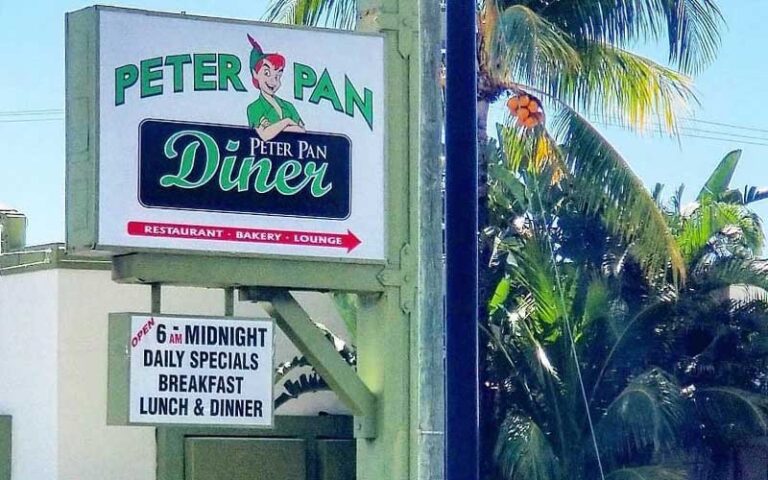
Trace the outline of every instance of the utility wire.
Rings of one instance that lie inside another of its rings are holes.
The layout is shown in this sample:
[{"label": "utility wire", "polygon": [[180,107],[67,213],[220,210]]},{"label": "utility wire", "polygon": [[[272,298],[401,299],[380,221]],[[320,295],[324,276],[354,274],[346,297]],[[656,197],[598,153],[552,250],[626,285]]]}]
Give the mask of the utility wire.
[{"label": "utility wire", "polygon": [[[726,142],[730,142],[768,147],[768,137],[764,137],[741,135],[728,132],[720,132],[712,130],[694,128],[690,127],[681,127],[677,135],[684,137],[688,137]],[[626,128],[626,125],[622,125],[618,123],[612,123],[604,121],[595,121],[594,123],[600,125],[610,127]],[[663,136],[660,132],[652,132],[658,136]],[[752,140],[762,140],[765,142],[756,142]],[[702,135],[698,133],[705,133],[711,135]]]},{"label": "utility wire", "polygon": [[[693,119],[689,119],[681,118],[677,126],[678,130],[685,130],[720,135],[768,141],[768,130],[759,129],[750,127],[738,126],[715,122],[701,121]],[[596,123],[602,123],[606,125],[624,128],[628,128],[627,124],[623,123],[621,118],[613,116],[607,117],[598,117],[593,121]],[[711,125],[722,126],[732,130],[750,132],[761,132],[767,135],[746,135],[727,130],[713,130],[711,128],[701,128],[701,125],[686,125],[687,122],[701,123],[707,125]],[[649,122],[648,124],[654,127],[658,127],[659,132],[667,130],[665,125],[657,121],[655,122]]]},{"label": "utility wire", "polygon": [[10,116],[33,115],[42,115],[61,114],[65,113],[63,109],[44,109],[42,110],[18,110],[4,111],[0,111],[0,116]]},{"label": "utility wire", "polygon": [[0,123],[25,123],[42,122],[59,121],[63,121],[65,117],[54,117],[52,118],[41,118],[19,119],[8,119],[0,118]]},{"label": "utility wire", "polygon": [[[601,480],[605,480],[605,475],[595,429],[591,413],[583,378],[579,359],[575,344],[569,311],[566,305],[565,299],[559,266],[556,256],[552,239],[550,226],[547,222],[546,215],[540,190],[538,179],[534,179],[534,188],[538,201],[544,227],[544,235],[546,238],[549,249],[551,262],[553,267],[563,315],[568,340],[576,371],[590,432],[591,439],[597,462],[599,472]],[[529,203],[530,207],[534,206],[532,199]]]}]

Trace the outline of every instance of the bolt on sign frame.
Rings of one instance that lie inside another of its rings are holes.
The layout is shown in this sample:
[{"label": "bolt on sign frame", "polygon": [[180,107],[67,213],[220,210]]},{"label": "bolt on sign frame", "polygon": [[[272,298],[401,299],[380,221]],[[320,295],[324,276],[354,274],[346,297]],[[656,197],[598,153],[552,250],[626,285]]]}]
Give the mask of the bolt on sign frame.
[{"label": "bolt on sign frame", "polygon": [[[330,260],[311,256],[207,254],[199,251],[192,255],[182,250],[120,249],[113,258],[113,279],[117,282],[223,288],[243,287],[241,295],[265,303],[280,326],[308,357],[354,414],[359,479],[443,479],[443,354],[440,131],[441,111],[438,85],[440,26],[438,1],[364,0],[358,1],[358,30],[380,34],[384,40],[385,101],[384,196],[385,226],[381,259]],[[95,166],[99,153],[98,100],[94,94],[99,72],[95,56],[99,40],[92,8],[82,11],[79,19],[71,14],[67,22],[67,228],[70,245],[86,246],[95,229],[93,213]],[[358,366],[356,370],[341,362],[329,343],[318,337],[309,318],[289,293],[289,289],[357,292],[361,299],[357,330]]]}]

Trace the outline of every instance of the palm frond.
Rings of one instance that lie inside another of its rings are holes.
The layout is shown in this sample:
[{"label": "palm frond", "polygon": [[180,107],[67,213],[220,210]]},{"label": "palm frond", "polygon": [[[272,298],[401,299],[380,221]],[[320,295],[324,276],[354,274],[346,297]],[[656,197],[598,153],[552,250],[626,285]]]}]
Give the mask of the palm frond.
[{"label": "palm frond", "polygon": [[567,147],[565,162],[569,169],[570,177],[574,183],[573,196],[578,205],[585,213],[596,216],[602,220],[608,230],[626,244],[631,244],[638,260],[647,272],[657,272],[671,265],[673,278],[684,284],[686,273],[686,267],[678,246],[668,226],[666,219],[647,189],[618,151],[582,116],[571,110],[565,110],[558,119],[556,129]]},{"label": "palm frond", "polygon": [[663,66],[644,57],[606,43],[591,43],[579,49],[581,61],[580,68],[562,71],[557,78],[550,80],[550,84],[540,86],[582,112],[588,112],[610,122],[616,122],[641,130],[647,126],[653,115],[670,133],[677,130],[677,115],[696,100],[691,87],[691,80],[686,76],[672,69]]},{"label": "palm frond", "polygon": [[514,413],[507,416],[502,425],[495,447],[494,458],[503,478],[507,480],[550,480],[559,477],[559,461],[545,433],[531,418]]},{"label": "palm frond", "polygon": [[699,389],[695,395],[697,410],[710,428],[726,441],[734,441],[753,436],[768,436],[768,399],[767,397],[736,388],[722,387],[707,387]]},{"label": "palm frond", "polygon": [[559,296],[558,286],[550,253],[545,245],[535,237],[525,241],[518,255],[517,267],[511,269],[510,277],[514,284],[523,288],[533,297],[533,318],[535,322],[532,327],[537,337],[542,338],[548,337],[559,330],[557,323],[563,314],[563,306]]},{"label": "palm frond", "polygon": [[660,452],[669,450],[677,444],[677,434],[684,417],[684,406],[679,387],[671,376],[658,369],[654,369],[632,380],[627,386],[610,404],[596,426],[596,435],[600,449],[605,457],[620,463],[622,458],[644,451]]},{"label": "palm frond", "polygon": [[728,257],[712,263],[698,267],[691,272],[696,285],[701,292],[709,292],[735,285],[746,285],[768,290],[768,276],[759,261],[734,257]]},{"label": "palm frond", "polygon": [[276,409],[287,402],[298,398],[304,394],[330,390],[328,384],[315,372],[308,374],[301,374],[297,380],[287,380],[283,385],[283,391],[275,400],[274,405]]},{"label": "palm frond", "polygon": [[506,167],[514,173],[530,172],[538,174],[547,173],[551,184],[558,184],[568,176],[567,167],[564,162],[563,153],[556,141],[543,127],[538,127],[532,131],[515,126],[515,118],[507,117],[504,125],[498,125],[497,132],[499,139],[500,153]]},{"label": "palm frond", "polygon": [[768,188],[764,187],[758,187],[752,186],[745,192],[744,203],[747,204],[763,200],[768,198]]},{"label": "palm frond", "polygon": [[639,41],[667,38],[669,59],[686,72],[695,73],[713,60],[720,43],[720,30],[723,24],[723,18],[714,0],[594,0],[585,2],[548,2],[541,12],[557,26],[582,43],[592,42],[613,44],[619,46],[631,45]]},{"label": "palm frond", "polygon": [[652,321],[668,309],[671,303],[672,298],[659,298],[658,300],[650,302],[630,319],[616,335],[612,342],[607,354],[601,363],[601,366],[595,378],[592,389],[589,402],[592,403],[596,396],[600,388],[607,371],[612,367],[616,357],[634,337],[631,333],[644,326],[648,329],[646,323]]},{"label": "palm frond", "polygon": [[675,236],[681,252],[687,263],[705,253],[705,247],[710,245],[714,248],[718,247],[716,235],[721,234],[724,238],[720,239],[727,242],[734,240],[736,244],[742,244],[754,253],[759,253],[763,247],[764,237],[760,218],[752,212],[740,205],[731,203],[715,202],[705,199],[704,203],[700,205],[688,216],[681,218],[679,229]]},{"label": "palm frond", "polygon": [[698,72],[714,59],[720,44],[720,29],[723,23],[723,17],[716,3],[712,0],[662,0],[657,3],[662,6],[667,25],[667,32],[670,60],[676,63],[684,72]]},{"label": "palm frond", "polygon": [[281,363],[275,370],[274,383],[278,383],[280,381],[289,373],[295,369],[307,366],[311,366],[311,364],[306,356],[303,355],[299,356],[295,356],[290,360]]},{"label": "palm frond", "polygon": [[494,78],[514,79],[518,82],[533,84],[543,78],[555,78],[563,71],[576,70],[580,63],[579,54],[571,44],[568,36],[545,18],[524,5],[513,5],[499,13],[492,12],[498,8],[495,1],[487,1],[484,6],[485,18],[497,18],[481,26],[485,31],[483,37],[488,39],[481,45],[481,58]]},{"label": "palm frond", "polygon": [[717,200],[727,191],[742,154],[742,150],[735,150],[728,153],[721,161],[709,177],[697,198],[697,202],[701,202],[707,200]]},{"label": "palm frond", "polygon": [[684,468],[659,465],[651,466],[628,468],[622,468],[614,471],[606,476],[606,480],[688,480],[688,475]]},{"label": "palm frond", "polygon": [[357,19],[356,0],[271,0],[264,17],[268,21],[300,25],[332,27],[349,30],[353,29]]}]

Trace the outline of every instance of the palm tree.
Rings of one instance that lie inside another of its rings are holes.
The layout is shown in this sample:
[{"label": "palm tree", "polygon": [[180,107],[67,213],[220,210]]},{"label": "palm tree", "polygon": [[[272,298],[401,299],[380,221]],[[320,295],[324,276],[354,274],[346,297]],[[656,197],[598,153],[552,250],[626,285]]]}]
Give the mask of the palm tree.
[{"label": "palm tree", "polygon": [[[612,236],[598,216],[580,210],[563,185],[552,183],[552,173],[515,175],[497,166],[491,170],[490,212],[495,223],[511,225],[497,244],[493,259],[505,273],[489,306],[492,314],[483,329],[491,343],[488,352],[488,383],[494,394],[495,417],[505,419],[498,431],[495,454],[500,479],[572,478],[611,478],[675,479],[679,478],[724,479],[722,454],[737,449],[740,441],[768,434],[768,344],[768,267],[756,257],[763,244],[759,219],[742,205],[722,202],[739,156],[731,152],[712,175],[694,205],[680,208],[681,189],[663,214],[670,223],[687,262],[688,282],[681,288],[649,276],[630,246]],[[689,474],[683,460],[703,464]],[[488,155],[506,156],[497,150]]]},{"label": "palm tree", "polygon": [[768,349],[765,338],[768,331],[768,269],[764,260],[758,259],[765,241],[760,218],[746,206],[761,199],[756,187],[745,188],[744,193],[729,186],[741,155],[738,149],[726,155],[714,171],[692,204],[681,207],[682,186],[676,193],[666,214],[688,264],[689,280],[671,309],[656,324],[660,348],[654,355],[675,374],[689,403],[687,429],[683,436],[686,445],[703,466],[699,478],[716,479],[726,477],[721,469],[729,464],[729,455],[746,439],[765,437],[768,433]]},{"label": "palm tree", "polygon": [[[505,272],[489,305],[489,320],[481,327],[488,340],[486,385],[492,393],[493,417],[501,419],[488,436],[495,439],[493,457],[496,466],[485,478],[574,480],[639,478],[664,480],[684,478],[685,469],[673,461],[686,402],[674,377],[645,358],[642,347],[653,338],[647,329],[630,328],[634,325],[645,325],[671,305],[675,288],[655,288],[642,263],[625,240],[612,235],[598,213],[584,211],[568,185],[551,181],[559,174],[549,166],[539,172],[522,170],[516,175],[491,162],[490,215],[494,222],[511,226],[497,240],[492,262]],[[488,153],[491,158],[507,156],[502,148]]]},{"label": "palm tree", "polygon": [[[657,115],[671,132],[675,130],[677,111],[694,99],[686,73],[695,73],[713,59],[719,40],[718,29],[722,19],[713,0],[478,0],[479,28],[478,136],[481,152],[485,150],[488,109],[490,103],[509,93],[534,95],[548,107],[554,121],[553,136],[570,146],[568,153],[549,147],[552,139],[544,127],[506,132],[536,138],[539,154],[530,167],[555,164],[563,179],[586,185],[603,185],[598,195],[595,188],[575,189],[576,192],[590,192],[581,198],[583,208],[596,211],[605,208],[614,209],[614,215],[606,220],[614,234],[620,235],[654,259],[655,267],[671,260],[672,272],[684,279],[684,262],[660,215],[648,216],[654,210],[652,198],[621,156],[585,118],[592,116],[607,118],[635,128],[643,128],[651,116]],[[267,14],[267,19],[302,24],[322,24],[351,29],[356,19],[355,0],[273,0]],[[679,70],[666,67],[626,50],[635,42],[663,38],[667,41],[670,62]],[[487,159],[481,157],[481,187],[485,186]],[[491,248],[485,248],[485,261]]]}]

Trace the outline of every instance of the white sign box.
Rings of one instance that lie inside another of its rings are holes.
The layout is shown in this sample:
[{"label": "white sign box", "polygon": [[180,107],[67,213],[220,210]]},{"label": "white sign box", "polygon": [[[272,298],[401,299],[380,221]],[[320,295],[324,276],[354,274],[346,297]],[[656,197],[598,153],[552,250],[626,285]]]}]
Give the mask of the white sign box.
[{"label": "white sign box", "polygon": [[[273,425],[273,377],[274,331],[272,320],[248,320],[227,318],[206,318],[141,314],[118,315],[111,317],[111,341],[118,344],[114,337],[122,335],[129,359],[110,357],[111,380],[121,376],[113,370],[127,366],[128,398],[128,424],[192,424],[254,426],[269,427]],[[121,390],[118,385],[110,384],[110,394],[118,394]]]},{"label": "white sign box", "polygon": [[359,260],[383,260],[385,235],[384,200],[384,49],[382,36],[272,26],[268,24],[93,6],[67,15],[67,242],[73,249],[117,251],[160,250],[262,254]]}]

